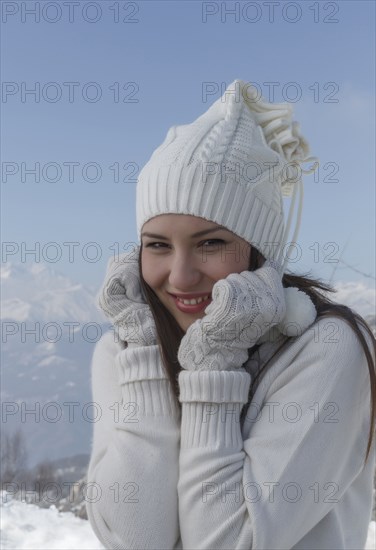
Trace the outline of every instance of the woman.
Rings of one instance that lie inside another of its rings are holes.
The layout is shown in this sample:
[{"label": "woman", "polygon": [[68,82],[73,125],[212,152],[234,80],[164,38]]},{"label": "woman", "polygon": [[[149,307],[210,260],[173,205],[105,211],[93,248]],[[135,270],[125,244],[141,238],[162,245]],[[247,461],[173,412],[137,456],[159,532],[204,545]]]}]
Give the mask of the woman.
[{"label": "woman", "polygon": [[[102,416],[95,425],[86,499],[89,520],[100,541],[109,548],[150,549],[285,549],[364,548],[372,506],[372,485],[375,462],[374,426],[375,414],[375,339],[364,320],[345,306],[333,304],[323,293],[331,288],[311,278],[284,273],[289,259],[287,241],[297,190],[300,195],[297,226],[291,242],[296,242],[302,206],[302,165],[308,158],[308,145],[293,122],[290,105],[273,105],[251,95],[252,87],[237,79],[211,107],[191,124],[172,127],[141,172],[137,184],[137,227],[140,244],[121,256],[110,260],[98,303],[114,325],[116,335],[107,332],[97,344],[92,361],[92,399],[100,405]],[[285,228],[282,196],[292,193],[292,204]]]}]

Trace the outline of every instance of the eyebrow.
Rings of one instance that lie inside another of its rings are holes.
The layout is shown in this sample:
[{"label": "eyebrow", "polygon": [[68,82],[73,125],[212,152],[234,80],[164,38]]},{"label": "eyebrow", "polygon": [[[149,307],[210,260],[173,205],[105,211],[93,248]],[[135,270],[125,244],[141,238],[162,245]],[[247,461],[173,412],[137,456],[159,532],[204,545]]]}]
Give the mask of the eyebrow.
[{"label": "eyebrow", "polygon": [[[227,228],[221,227],[215,227],[208,230],[206,230],[200,231],[191,235],[192,238],[203,236],[203,235],[217,231],[225,231],[230,232]],[[145,233],[142,233],[142,237],[146,236],[147,237],[156,238],[164,240],[168,240],[167,238],[161,235],[156,234],[147,232],[143,232]]]}]

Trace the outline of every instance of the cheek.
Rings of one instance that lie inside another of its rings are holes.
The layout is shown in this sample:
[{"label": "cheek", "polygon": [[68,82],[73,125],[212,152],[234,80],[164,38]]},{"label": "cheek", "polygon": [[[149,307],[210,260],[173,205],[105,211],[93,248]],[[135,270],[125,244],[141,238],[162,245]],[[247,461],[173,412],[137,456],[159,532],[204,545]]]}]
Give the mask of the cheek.
[{"label": "cheek", "polygon": [[142,274],[144,279],[149,286],[153,288],[158,288],[163,282],[168,274],[166,270],[166,263],[161,262],[158,258],[152,256],[146,253],[142,253],[141,259],[142,265]]},{"label": "cheek", "polygon": [[245,270],[248,270],[249,262],[250,261],[245,260],[242,258],[238,259],[234,258],[226,264],[226,269],[228,273],[240,273]]},{"label": "cheek", "polygon": [[219,254],[213,257],[212,261],[208,261],[206,271],[211,274],[212,278],[219,280],[224,278],[228,275],[232,273],[240,273],[243,271],[248,270],[249,260],[244,253],[244,257],[239,251],[236,252]]}]

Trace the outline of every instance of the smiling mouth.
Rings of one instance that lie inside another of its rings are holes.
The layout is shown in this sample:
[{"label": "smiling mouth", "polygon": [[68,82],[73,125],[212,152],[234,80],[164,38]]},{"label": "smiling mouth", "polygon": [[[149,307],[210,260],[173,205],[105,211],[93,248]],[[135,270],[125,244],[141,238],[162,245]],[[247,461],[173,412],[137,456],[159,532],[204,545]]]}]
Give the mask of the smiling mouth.
[{"label": "smiling mouth", "polygon": [[173,295],[174,298],[185,305],[197,305],[211,298],[211,294],[210,293],[206,295],[205,296],[194,299],[183,299]]}]

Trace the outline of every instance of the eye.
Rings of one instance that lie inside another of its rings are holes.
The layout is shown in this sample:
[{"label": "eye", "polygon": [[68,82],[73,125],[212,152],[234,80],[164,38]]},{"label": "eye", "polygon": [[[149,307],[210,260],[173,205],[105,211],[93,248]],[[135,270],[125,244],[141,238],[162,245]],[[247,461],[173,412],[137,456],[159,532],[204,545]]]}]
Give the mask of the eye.
[{"label": "eye", "polygon": [[[219,243],[223,244],[224,242],[223,240],[219,239],[211,239],[204,241],[205,244],[205,242],[208,243],[208,242],[219,244]],[[213,246],[215,245],[210,245]]]},{"label": "eye", "polygon": [[146,247],[148,247],[158,249],[159,247],[154,246],[156,245],[160,245],[160,244],[164,245],[167,243],[153,242],[146,245]]}]

